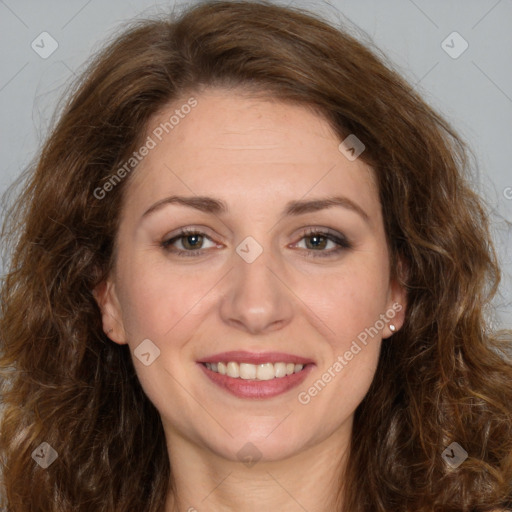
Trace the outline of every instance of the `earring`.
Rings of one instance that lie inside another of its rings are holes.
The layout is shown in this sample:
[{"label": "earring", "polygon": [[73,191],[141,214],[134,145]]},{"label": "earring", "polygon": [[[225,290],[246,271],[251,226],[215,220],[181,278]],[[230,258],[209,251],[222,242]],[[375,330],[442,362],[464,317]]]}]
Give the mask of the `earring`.
[{"label": "earring", "polygon": [[112,328],[110,328],[107,332],[106,334],[108,335],[109,334],[112,332],[113,332],[114,329]]},{"label": "earring", "polygon": [[390,324],[389,327],[389,328],[391,332],[395,332],[396,330],[396,328],[394,324]]}]

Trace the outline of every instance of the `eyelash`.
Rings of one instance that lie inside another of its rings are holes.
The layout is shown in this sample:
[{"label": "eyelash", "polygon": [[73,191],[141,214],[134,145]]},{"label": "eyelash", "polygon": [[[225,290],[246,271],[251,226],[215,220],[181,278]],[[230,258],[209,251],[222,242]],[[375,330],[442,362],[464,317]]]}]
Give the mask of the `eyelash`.
[{"label": "eyelash", "polygon": [[[351,243],[342,235],[340,236],[324,228],[309,228],[303,232],[300,241],[305,238],[316,236],[320,236],[337,244],[338,248],[325,251],[323,250],[317,251],[309,249],[304,249],[308,254],[314,257],[330,257],[353,247]],[[212,241],[206,234],[193,228],[182,228],[177,235],[167,240],[162,241],[160,244],[162,248],[179,256],[189,257],[200,256],[204,250],[202,249],[187,251],[179,249],[171,248],[173,243],[181,239],[189,236],[200,235]]]}]

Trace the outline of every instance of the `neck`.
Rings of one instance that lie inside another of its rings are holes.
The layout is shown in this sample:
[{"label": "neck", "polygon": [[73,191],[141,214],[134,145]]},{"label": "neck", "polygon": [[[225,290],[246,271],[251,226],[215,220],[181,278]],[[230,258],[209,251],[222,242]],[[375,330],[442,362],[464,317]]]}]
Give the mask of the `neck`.
[{"label": "neck", "polygon": [[268,460],[263,457],[253,464],[229,460],[178,436],[168,439],[169,454],[173,477],[172,486],[164,512],[201,512],[205,510],[215,510],[245,512],[253,512],[263,510],[285,510],[291,512],[330,512],[340,510],[338,501],[341,478],[346,466],[347,438],[341,433],[335,433],[329,438],[283,460]]}]

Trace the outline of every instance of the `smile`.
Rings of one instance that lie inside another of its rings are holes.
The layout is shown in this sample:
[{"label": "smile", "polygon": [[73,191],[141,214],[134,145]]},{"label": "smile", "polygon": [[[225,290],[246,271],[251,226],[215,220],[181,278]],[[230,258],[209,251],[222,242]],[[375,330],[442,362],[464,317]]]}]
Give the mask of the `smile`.
[{"label": "smile", "polygon": [[231,360],[230,362],[204,363],[207,368],[213,372],[233,378],[248,380],[268,381],[277,378],[281,378],[303,371],[304,365],[297,363],[288,363],[280,362],[274,363],[268,362],[260,364],[240,363]]},{"label": "smile", "polygon": [[283,394],[301,385],[316,365],[312,363],[305,364],[283,363],[263,363],[257,364],[239,363],[231,361],[226,363],[197,363],[198,367],[202,370],[208,380],[221,390],[242,399],[269,399]]}]

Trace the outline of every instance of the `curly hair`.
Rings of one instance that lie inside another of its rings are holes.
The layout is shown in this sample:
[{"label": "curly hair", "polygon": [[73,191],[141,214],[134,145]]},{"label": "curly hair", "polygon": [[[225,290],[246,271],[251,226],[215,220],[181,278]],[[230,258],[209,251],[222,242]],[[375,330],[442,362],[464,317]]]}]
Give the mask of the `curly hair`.
[{"label": "curly hair", "polygon": [[[109,273],[115,259],[115,240],[128,176],[109,191],[108,199],[99,200],[96,193],[139,145],[151,119],[170,102],[206,87],[247,88],[269,98],[311,107],[324,116],[341,140],[353,132],[367,147],[361,158],[372,167],[376,176],[393,270],[407,291],[405,326],[383,345],[372,387],[356,410],[347,469],[339,499],[340,509],[356,512],[487,511],[512,505],[512,363],[503,352],[511,332],[492,333],[485,313],[501,279],[483,202],[470,187],[469,151],[454,129],[420,97],[378,51],[310,12],[259,1],[218,1],[195,4],[176,16],[134,22],[97,55],[74,86],[38,158],[25,172],[25,185],[5,220],[2,235],[11,263],[2,284],[0,327],[3,408],[0,429],[3,499],[8,512],[121,511],[161,512],[173,483],[160,416],[141,388],[127,347],[113,343],[105,336],[93,290]],[[457,470],[447,465],[440,454],[455,440],[469,455]],[[58,459],[44,471],[31,456],[43,441],[57,451]]]}]

